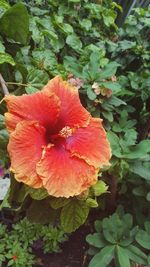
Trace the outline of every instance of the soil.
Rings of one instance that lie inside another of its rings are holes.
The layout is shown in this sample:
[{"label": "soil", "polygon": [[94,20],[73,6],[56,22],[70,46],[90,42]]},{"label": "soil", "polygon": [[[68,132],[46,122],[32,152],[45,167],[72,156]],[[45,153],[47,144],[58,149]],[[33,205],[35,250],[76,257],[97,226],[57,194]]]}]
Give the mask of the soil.
[{"label": "soil", "polygon": [[[37,255],[41,260],[41,262],[42,266],[47,267],[88,267],[88,264],[90,259],[88,255],[87,256],[88,245],[85,240],[86,235],[90,232],[89,226],[83,226],[78,230],[70,236],[69,241],[65,242],[62,247],[62,252],[58,254],[51,254],[43,255],[41,252],[37,253]],[[39,264],[38,266],[35,267],[39,267]]]}]

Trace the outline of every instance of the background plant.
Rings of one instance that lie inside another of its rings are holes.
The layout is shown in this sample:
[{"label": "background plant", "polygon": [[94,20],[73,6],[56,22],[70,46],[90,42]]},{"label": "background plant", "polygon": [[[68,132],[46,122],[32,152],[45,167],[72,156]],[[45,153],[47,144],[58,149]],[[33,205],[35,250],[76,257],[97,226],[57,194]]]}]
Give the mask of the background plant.
[{"label": "background plant", "polygon": [[[0,266],[3,266],[2,263],[7,263],[7,266],[14,266],[18,267],[27,266],[32,266],[38,262],[38,260],[34,254],[33,248],[38,248],[42,249],[46,253],[50,253],[54,252],[57,253],[61,251],[60,245],[67,240],[67,237],[62,229],[57,227],[57,228],[50,225],[33,224],[29,222],[25,217],[24,219],[17,223],[12,225],[12,229],[10,230],[4,225],[0,223],[0,236],[1,240],[0,251]],[[38,242],[40,245],[39,247]]]},{"label": "background plant", "polygon": [[[150,14],[149,6],[144,9],[138,8],[126,21],[122,27],[118,29],[115,23],[117,12],[122,9],[113,1],[89,1],[84,0],[54,1],[38,1],[19,2],[17,1],[0,1],[0,71],[10,92],[17,95],[25,93],[29,94],[41,89],[49,79],[58,74],[62,76],[72,84],[78,86],[82,104],[90,111],[93,116],[102,118],[111,144],[113,154],[109,170],[102,170],[99,179],[108,184],[109,188],[103,183],[97,183],[96,188],[92,188],[77,198],[64,199],[62,198],[56,199],[48,196],[45,190],[33,190],[16,182],[12,177],[11,182],[11,189],[7,200],[3,206],[3,212],[5,212],[4,205],[15,218],[21,218],[25,214],[31,221],[47,223],[52,222],[55,226],[59,221],[66,232],[71,232],[75,230],[86,221],[91,207],[114,210],[119,202],[123,205],[127,213],[132,213],[134,224],[144,227],[144,221],[149,220],[150,182],[150,142],[149,138],[150,126],[150,111],[149,107],[150,93],[149,88],[150,80],[149,76],[150,48],[149,36]],[[3,115],[6,109],[2,101],[0,108],[0,144],[1,164],[7,168],[9,161],[6,149],[8,135],[5,128]],[[110,194],[100,195],[109,191]],[[4,94],[1,92],[1,100]]]}]

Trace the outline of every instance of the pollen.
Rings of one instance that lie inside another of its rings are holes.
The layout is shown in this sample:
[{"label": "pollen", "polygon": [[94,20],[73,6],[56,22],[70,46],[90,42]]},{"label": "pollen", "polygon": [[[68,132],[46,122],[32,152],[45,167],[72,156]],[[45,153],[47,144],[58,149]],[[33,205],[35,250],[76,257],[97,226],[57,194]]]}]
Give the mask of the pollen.
[{"label": "pollen", "polygon": [[66,126],[63,128],[62,129],[59,134],[60,136],[64,138],[68,138],[68,137],[72,136],[72,135],[74,131],[75,130],[69,127],[70,126]]}]

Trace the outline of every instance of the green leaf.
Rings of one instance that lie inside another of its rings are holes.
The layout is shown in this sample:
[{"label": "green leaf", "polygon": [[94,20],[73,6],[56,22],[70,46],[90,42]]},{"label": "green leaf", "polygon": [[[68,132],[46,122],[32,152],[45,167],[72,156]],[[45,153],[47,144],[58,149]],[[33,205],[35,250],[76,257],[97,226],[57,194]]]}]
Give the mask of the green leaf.
[{"label": "green leaf", "polygon": [[[29,92],[33,92],[33,88],[38,89],[42,89],[43,86],[48,82],[49,78],[48,74],[44,71],[36,69],[32,69],[29,73],[27,77],[27,79],[28,87],[26,87],[27,93],[29,88]],[[32,91],[31,89],[32,87]]]},{"label": "green leaf", "polygon": [[12,56],[7,53],[1,53],[0,51],[0,64],[7,63],[8,63],[14,66],[15,64],[14,60],[13,60]]},{"label": "green leaf", "polygon": [[96,99],[96,95],[90,86],[89,88],[88,86],[87,91],[87,95],[90,100],[95,100]]},{"label": "green leaf", "polygon": [[102,113],[105,119],[106,118],[109,122],[113,122],[113,115],[112,111],[103,111]]},{"label": "green leaf", "polygon": [[150,234],[149,236],[147,232],[143,230],[139,230],[136,236],[136,240],[140,245],[146,249],[150,249]]},{"label": "green leaf", "polygon": [[98,206],[98,204],[96,200],[92,198],[87,198],[86,201],[87,206],[93,208],[97,208]]},{"label": "green leaf", "polygon": [[137,247],[133,245],[130,245],[126,248],[125,248],[130,259],[134,262],[140,264],[145,264],[146,262],[147,255],[144,253]]},{"label": "green leaf", "polygon": [[34,62],[36,63],[37,67],[41,67],[43,69],[48,70],[48,71],[53,69],[56,68],[57,64],[56,56],[55,55],[51,50],[45,49],[43,50],[34,50],[32,53]]},{"label": "green leaf", "polygon": [[94,195],[97,196],[99,196],[107,192],[108,187],[104,181],[101,180],[99,181],[94,185],[93,184],[92,188],[94,192]]},{"label": "green leaf", "polygon": [[150,152],[150,140],[144,140],[142,141],[138,144],[132,148],[130,148],[130,153],[124,155],[125,158],[131,159],[135,159],[144,158],[142,157],[146,156],[147,153]]},{"label": "green leaf", "polygon": [[42,199],[44,200],[33,200],[31,204],[27,210],[26,213],[28,220],[35,223],[39,223],[44,224],[48,223],[53,222],[53,221],[57,215],[55,210],[51,209],[51,208],[47,199]]},{"label": "green leaf", "polygon": [[121,64],[118,64],[118,63],[114,61],[115,62],[112,62],[108,63],[104,69],[100,71],[102,72],[99,73],[99,79],[102,79],[100,80],[104,79],[109,78],[116,73],[117,67]]},{"label": "green leaf", "polygon": [[113,155],[115,155],[117,157],[122,157],[121,149],[120,147],[119,140],[118,136],[114,133],[112,132],[108,132],[108,133],[107,135],[111,145]]},{"label": "green leaf", "polygon": [[145,162],[137,161],[131,164],[130,165],[130,171],[146,179],[146,180],[150,180],[150,164],[149,162]]},{"label": "green leaf", "polygon": [[111,245],[109,246],[107,246],[103,248],[100,252],[93,257],[89,264],[89,267],[104,267],[108,266],[109,262],[110,263],[114,256],[114,252],[115,246]]},{"label": "green leaf", "polygon": [[129,257],[127,253],[126,249],[123,248],[119,246],[116,246],[116,249],[117,259],[120,267],[131,267]]},{"label": "green leaf", "polygon": [[79,21],[80,26],[87,31],[89,31],[91,28],[92,24],[91,20],[87,19],[82,19],[84,20]]},{"label": "green leaf", "polygon": [[69,46],[75,50],[80,51],[82,47],[82,42],[81,42],[79,37],[77,35],[73,34],[69,35],[66,39],[66,42]]},{"label": "green leaf", "polygon": [[69,233],[73,232],[74,231],[80,226],[85,223],[86,220],[89,213],[89,209],[84,201],[81,201],[77,199],[74,199],[71,201],[66,205],[62,208],[61,215],[60,220],[61,218],[61,224],[65,231]]},{"label": "green leaf", "polygon": [[106,240],[104,238],[102,234],[98,233],[93,233],[95,234],[91,234],[87,235],[86,240],[90,245],[95,247],[97,248],[101,248],[107,245],[108,244]]},{"label": "green leaf", "polygon": [[19,42],[23,44],[26,44],[29,33],[29,16],[26,7],[21,3],[17,3],[6,11],[0,20],[0,28],[1,34],[2,34],[7,37],[14,40],[14,41]]},{"label": "green leaf", "polygon": [[9,3],[5,0],[0,0],[0,8],[2,8],[6,10],[10,8],[10,7]]},{"label": "green leaf", "polygon": [[49,196],[49,195],[46,189],[42,188],[36,189],[30,188],[30,195],[33,199],[37,200],[41,200]]},{"label": "green leaf", "polygon": [[30,86],[26,86],[28,87],[25,87],[25,90],[27,94],[32,94],[38,92],[39,90],[34,87]]},{"label": "green leaf", "polygon": [[61,197],[59,198],[54,198],[50,200],[50,206],[54,209],[58,209],[65,206],[66,205],[70,202],[70,199],[65,198]]}]

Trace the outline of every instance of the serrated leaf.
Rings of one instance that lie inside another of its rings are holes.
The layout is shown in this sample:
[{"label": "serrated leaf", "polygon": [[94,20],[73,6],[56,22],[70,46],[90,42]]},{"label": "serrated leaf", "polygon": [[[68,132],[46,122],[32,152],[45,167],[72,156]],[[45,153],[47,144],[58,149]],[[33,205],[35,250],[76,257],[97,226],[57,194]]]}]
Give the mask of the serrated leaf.
[{"label": "serrated leaf", "polygon": [[50,200],[50,206],[54,209],[58,209],[62,207],[63,207],[68,204],[71,200],[66,198],[61,197],[59,198],[54,198]]},{"label": "serrated leaf", "polygon": [[41,200],[49,196],[49,195],[46,189],[42,188],[36,189],[30,188],[30,195],[33,199],[37,200]]},{"label": "serrated leaf", "polygon": [[[33,91],[33,88],[38,89],[42,89],[43,86],[48,82],[49,78],[48,74],[44,71],[36,69],[32,69],[27,76],[27,81],[28,87],[26,87],[27,92],[29,88],[29,92]],[[32,87],[32,91],[31,89]]]},{"label": "serrated leaf", "polygon": [[14,60],[13,60],[12,56],[7,53],[1,53],[0,51],[0,64],[7,63],[8,63],[14,66],[15,64]]},{"label": "serrated leaf", "polygon": [[109,262],[110,263],[114,256],[114,252],[115,246],[111,245],[113,246],[107,246],[105,247],[98,253],[93,257],[89,264],[89,267],[104,267],[108,266]]},{"label": "serrated leaf", "polygon": [[84,201],[76,200],[78,199],[73,199],[73,200],[68,203],[68,204],[63,207],[61,211],[61,215],[60,220],[61,218],[61,224],[65,231],[69,233],[73,232],[74,231],[85,222],[89,213],[89,209]]},{"label": "serrated leaf", "polygon": [[2,34],[7,37],[14,40],[14,41],[19,42],[23,44],[26,44],[29,32],[29,16],[26,7],[21,3],[17,3],[7,10],[3,15],[0,20],[0,28],[1,34]]}]

